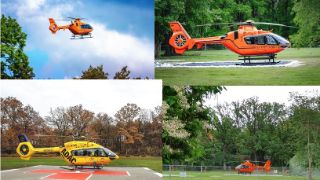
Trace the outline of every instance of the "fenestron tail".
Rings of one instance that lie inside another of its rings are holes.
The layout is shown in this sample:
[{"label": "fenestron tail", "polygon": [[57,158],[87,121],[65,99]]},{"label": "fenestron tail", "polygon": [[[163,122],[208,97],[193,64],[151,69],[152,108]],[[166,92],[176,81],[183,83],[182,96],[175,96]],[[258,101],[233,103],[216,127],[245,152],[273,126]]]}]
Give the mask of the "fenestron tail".
[{"label": "fenestron tail", "polygon": [[264,170],[267,172],[269,172],[271,169],[271,161],[269,160],[267,160],[264,166]]},{"label": "fenestron tail", "polygon": [[172,28],[173,33],[170,39],[169,40],[169,44],[174,48],[176,53],[179,54],[183,54],[186,50],[191,49],[194,45],[195,44],[191,39],[191,38],[187,32],[183,27],[178,21],[172,21],[174,22],[169,22],[170,26],[171,30]]},{"label": "fenestron tail", "polygon": [[16,150],[17,154],[19,155],[21,159],[25,160],[29,160],[31,156],[35,153],[34,148],[28,139],[26,135],[22,134],[18,135],[18,137],[20,142]]},{"label": "fenestron tail", "polygon": [[30,141],[29,140],[26,135],[22,134],[19,134],[18,137],[20,142],[16,150],[17,154],[19,155],[21,159],[25,160],[29,160],[34,153],[47,153],[56,152],[60,152],[60,148],[58,147],[40,148],[34,148]]},{"label": "fenestron tail", "polygon": [[59,28],[57,24],[55,22],[53,18],[49,18],[50,26],[49,25],[49,29],[54,35],[59,29]]}]

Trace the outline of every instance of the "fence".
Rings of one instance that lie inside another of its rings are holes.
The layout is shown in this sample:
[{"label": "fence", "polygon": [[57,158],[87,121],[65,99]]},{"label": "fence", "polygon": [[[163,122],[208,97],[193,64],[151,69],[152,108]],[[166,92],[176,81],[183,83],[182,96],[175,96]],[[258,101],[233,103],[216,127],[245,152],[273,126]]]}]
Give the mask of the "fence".
[{"label": "fence", "polygon": [[[238,175],[238,173],[235,169],[235,166],[225,166],[227,167],[219,166],[203,166],[181,165],[163,165],[163,174],[166,180],[167,179],[189,178],[194,179],[201,179],[206,177],[210,178],[215,177],[236,176]],[[273,177],[282,176],[294,176],[298,175],[289,171],[291,170],[287,167],[271,167],[271,168],[270,172],[264,172],[266,171],[256,169],[252,174],[244,174],[244,176],[258,176],[256,177],[265,176],[275,176]],[[317,174],[313,174],[318,177]],[[256,178],[259,179],[261,178]]]}]

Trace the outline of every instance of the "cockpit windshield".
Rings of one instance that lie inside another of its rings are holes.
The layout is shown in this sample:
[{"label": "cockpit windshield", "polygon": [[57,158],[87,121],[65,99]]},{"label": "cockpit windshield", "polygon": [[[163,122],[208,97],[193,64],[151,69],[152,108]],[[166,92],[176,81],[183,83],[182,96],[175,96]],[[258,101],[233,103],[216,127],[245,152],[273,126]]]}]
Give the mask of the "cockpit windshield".
[{"label": "cockpit windshield", "polygon": [[84,24],[80,26],[82,27],[80,28],[85,29],[92,29],[92,27],[88,24]]},{"label": "cockpit windshield", "polygon": [[272,34],[268,34],[278,41],[279,44],[288,44],[289,42],[284,38],[278,35],[271,33]]},{"label": "cockpit windshield", "polygon": [[107,148],[103,148],[103,149],[109,158],[110,156],[111,160],[112,158],[116,158],[117,155],[113,152]]}]

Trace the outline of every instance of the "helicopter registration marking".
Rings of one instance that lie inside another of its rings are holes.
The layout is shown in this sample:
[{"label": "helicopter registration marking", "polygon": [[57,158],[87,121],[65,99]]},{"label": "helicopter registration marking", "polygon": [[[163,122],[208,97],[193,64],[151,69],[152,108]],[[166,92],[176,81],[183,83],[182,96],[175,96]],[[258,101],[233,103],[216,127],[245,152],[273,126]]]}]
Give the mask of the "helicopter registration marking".
[{"label": "helicopter registration marking", "polygon": [[69,160],[69,162],[73,164],[74,163],[76,162],[76,158],[75,158],[67,151],[65,150],[67,149],[63,149],[61,152],[61,156],[62,156]]}]

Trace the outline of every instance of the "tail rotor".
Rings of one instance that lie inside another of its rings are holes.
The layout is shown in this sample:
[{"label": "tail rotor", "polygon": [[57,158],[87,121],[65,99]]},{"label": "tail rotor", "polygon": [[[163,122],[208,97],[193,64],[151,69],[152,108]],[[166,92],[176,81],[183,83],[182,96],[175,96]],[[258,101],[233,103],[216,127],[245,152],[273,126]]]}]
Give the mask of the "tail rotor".
[{"label": "tail rotor", "polygon": [[20,142],[17,148],[16,149],[17,154],[19,155],[21,159],[25,160],[29,160],[30,158],[34,153],[34,149],[31,143],[28,139],[26,135],[22,134],[18,135],[18,137]]},{"label": "tail rotor", "polygon": [[59,29],[59,28],[57,24],[56,23],[53,18],[49,18],[50,26],[49,25],[49,29],[54,35]]},{"label": "tail rotor", "polygon": [[194,44],[193,42],[192,44],[191,38],[189,35],[180,23],[176,21],[168,23],[170,24],[170,28],[172,29],[173,33],[170,39],[169,40],[169,44],[174,48],[176,53],[178,54],[182,54],[187,50],[192,48]]}]

